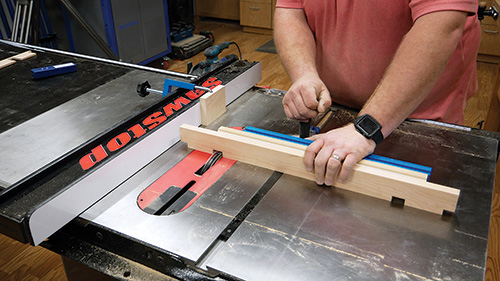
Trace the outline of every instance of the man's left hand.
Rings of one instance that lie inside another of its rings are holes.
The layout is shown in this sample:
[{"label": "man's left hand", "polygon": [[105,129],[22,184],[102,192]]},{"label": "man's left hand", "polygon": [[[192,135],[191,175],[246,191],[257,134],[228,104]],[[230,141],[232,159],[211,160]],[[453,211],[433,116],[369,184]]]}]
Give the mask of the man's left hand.
[{"label": "man's left hand", "polygon": [[305,152],[304,159],[304,164],[309,171],[314,171],[318,185],[324,184],[330,186],[334,184],[337,179],[341,182],[346,182],[352,175],[355,165],[366,156],[372,153],[376,146],[374,141],[365,137],[359,133],[352,123],[343,127],[321,134],[310,137],[314,142],[308,146]]}]

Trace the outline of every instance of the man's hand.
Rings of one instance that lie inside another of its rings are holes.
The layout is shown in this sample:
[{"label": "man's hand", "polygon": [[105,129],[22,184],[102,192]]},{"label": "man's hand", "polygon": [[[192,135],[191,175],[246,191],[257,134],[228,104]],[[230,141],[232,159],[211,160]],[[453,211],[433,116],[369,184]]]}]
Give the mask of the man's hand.
[{"label": "man's hand", "polygon": [[294,83],[283,98],[283,104],[285,112],[288,118],[297,119],[295,120],[304,121],[315,117],[320,113],[325,112],[331,105],[332,101],[331,100],[330,94],[324,83],[316,76],[303,76]]},{"label": "man's hand", "polygon": [[310,138],[315,141],[307,147],[304,157],[304,164],[309,171],[314,171],[317,183],[329,186],[333,185],[337,179],[341,182],[347,181],[352,175],[355,165],[366,156],[372,153],[376,146],[374,141],[365,137],[359,133],[352,123],[341,128],[333,130],[323,134],[316,135]]}]

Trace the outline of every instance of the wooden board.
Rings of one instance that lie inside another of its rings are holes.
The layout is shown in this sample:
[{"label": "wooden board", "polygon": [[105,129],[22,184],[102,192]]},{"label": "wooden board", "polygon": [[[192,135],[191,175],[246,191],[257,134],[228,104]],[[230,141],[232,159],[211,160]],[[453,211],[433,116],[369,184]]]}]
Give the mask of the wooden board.
[{"label": "wooden board", "polygon": [[25,60],[34,56],[37,54],[30,51],[26,51],[26,52],[21,53],[17,55],[11,57],[9,58],[17,61],[21,61]]},{"label": "wooden board", "polygon": [[[266,136],[243,131],[230,128],[226,127],[221,127],[217,130],[220,132],[224,132],[242,136],[249,138],[265,141],[269,143],[273,143],[284,146],[298,149],[304,151],[306,147],[304,145],[292,142]],[[385,164],[378,162],[364,159],[357,164],[361,165],[374,167],[387,170],[393,172],[406,175],[425,180],[428,178],[428,174],[426,173],[416,171]]]},{"label": "wooden board", "polygon": [[21,61],[25,60],[34,56],[37,54],[30,51],[26,51],[17,55],[12,56],[8,58],[4,59],[0,61],[0,69],[1,69],[16,63],[16,61]]},{"label": "wooden board", "polygon": [[[315,180],[314,172],[308,172],[303,163],[304,149],[294,148],[226,132],[218,132],[189,125],[181,125],[181,140],[187,143],[189,147],[195,149],[211,153],[215,150],[222,151],[224,157],[311,180]],[[354,174],[350,181],[344,184],[336,183],[337,187],[389,201],[394,197],[405,199],[405,205],[438,214],[442,214],[444,210],[454,212],[461,190],[427,182],[422,179],[393,172],[388,169],[383,169],[362,165],[358,165],[355,169]]]},{"label": "wooden board", "polygon": [[209,124],[226,112],[226,99],[225,88],[222,84],[213,89],[213,92],[204,94],[200,98],[201,120],[201,125],[207,125]]},{"label": "wooden board", "polygon": [[13,64],[17,62],[14,60],[12,60],[8,58],[8,59],[1,60],[0,63],[0,69],[4,68]]}]

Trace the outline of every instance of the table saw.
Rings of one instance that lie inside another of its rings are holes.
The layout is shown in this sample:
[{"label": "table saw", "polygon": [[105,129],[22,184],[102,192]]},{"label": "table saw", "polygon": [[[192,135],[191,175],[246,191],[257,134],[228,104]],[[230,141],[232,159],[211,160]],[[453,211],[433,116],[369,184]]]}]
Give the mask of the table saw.
[{"label": "table saw", "polygon": [[[162,199],[164,193],[155,197],[157,202],[170,205],[152,212],[141,206],[144,192],[166,177],[167,189],[180,188],[172,183],[188,169],[196,169],[211,155],[201,155],[200,162],[193,162],[197,154],[179,140],[179,126],[183,124],[200,125],[199,98],[204,91],[176,89],[166,98],[153,94],[141,98],[136,92],[137,84],[147,80],[155,88],[162,88],[164,78],[186,81],[208,87],[219,83],[226,87],[226,112],[206,128],[251,126],[289,135],[298,135],[298,122],[287,119],[282,109],[283,91],[254,87],[262,75],[259,62],[228,60],[212,71],[201,76],[183,76],[75,55],[1,42],[0,60],[32,49],[36,56],[0,69],[0,143],[2,160],[0,164],[0,232],[22,242],[42,246],[68,259],[117,279],[128,280],[166,280],[170,277],[181,280],[484,280],[491,206],[499,137],[496,133],[463,127],[407,120],[374,151],[378,155],[431,167],[430,182],[461,189],[455,212],[440,215],[333,187],[318,186],[315,182],[229,159],[225,168],[211,168],[193,181],[201,182],[204,177],[213,176],[202,192],[191,191]],[[31,78],[30,69],[70,62],[77,64],[77,71],[41,79]],[[321,130],[335,128],[353,120],[357,112],[341,107],[333,107],[331,117]]]}]

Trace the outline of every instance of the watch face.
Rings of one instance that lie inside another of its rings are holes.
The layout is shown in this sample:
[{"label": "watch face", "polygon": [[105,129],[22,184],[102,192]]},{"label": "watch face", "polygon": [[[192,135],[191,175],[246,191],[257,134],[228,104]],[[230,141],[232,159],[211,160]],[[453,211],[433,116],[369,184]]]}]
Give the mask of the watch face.
[{"label": "watch face", "polygon": [[362,129],[366,133],[366,137],[371,138],[381,127],[381,125],[367,115],[363,115],[358,121],[358,124],[361,130]]}]

